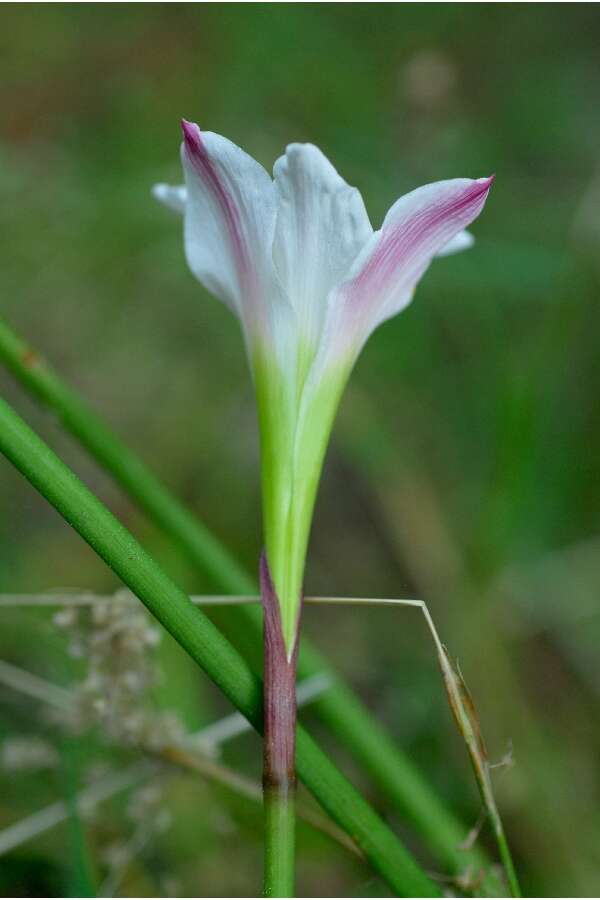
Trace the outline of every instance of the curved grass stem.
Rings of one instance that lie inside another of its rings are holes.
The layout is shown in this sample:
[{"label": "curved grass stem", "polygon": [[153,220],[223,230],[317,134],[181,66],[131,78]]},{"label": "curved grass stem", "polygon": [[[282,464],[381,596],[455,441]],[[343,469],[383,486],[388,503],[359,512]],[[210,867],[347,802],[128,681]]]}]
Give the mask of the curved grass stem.
[{"label": "curved grass stem", "polygon": [[491,825],[505,873],[511,896],[522,897],[519,883],[501,818],[496,802],[490,773],[491,769],[475,706],[460,671],[452,662],[440,638],[428,608],[424,601],[412,599],[320,597],[307,597],[304,602],[314,604],[352,605],[367,606],[399,606],[416,608],[422,612],[434,643],[450,707],[459,731],[465,741],[486,815]]}]

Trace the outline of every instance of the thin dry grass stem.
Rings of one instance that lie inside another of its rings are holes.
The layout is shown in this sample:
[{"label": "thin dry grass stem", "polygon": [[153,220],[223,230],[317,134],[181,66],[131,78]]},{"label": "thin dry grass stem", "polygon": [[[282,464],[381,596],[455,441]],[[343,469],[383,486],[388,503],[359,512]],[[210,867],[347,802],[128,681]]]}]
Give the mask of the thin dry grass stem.
[{"label": "thin dry grass stem", "polygon": [[73,696],[71,692],[42,678],[0,659],[0,683],[32,698],[48,704],[53,707],[66,711],[71,708],[73,701]]},{"label": "thin dry grass stem", "polygon": [[[135,596],[126,590],[120,590],[113,594],[98,594],[89,592],[73,591],[32,594],[0,594],[0,608],[29,607],[79,607],[96,606],[103,603],[112,603],[117,597],[120,603],[130,603],[134,605],[139,602]],[[366,605],[370,604],[383,605],[405,605],[423,608],[425,605],[423,601],[408,599],[328,597],[322,596],[305,596],[304,602],[312,604]],[[201,606],[239,605],[260,604],[262,599],[257,595],[191,595],[190,598],[194,604]]]},{"label": "thin dry grass stem", "polygon": [[[155,775],[159,770],[158,764],[148,760],[136,763],[124,770],[112,772],[98,779],[78,793],[77,798],[78,808],[85,817],[91,815],[99,804],[120,793],[134,787],[146,779]],[[0,856],[13,850],[65,821],[69,818],[70,812],[65,803],[58,801],[43,808],[0,831]]]},{"label": "thin dry grass stem", "polygon": [[[490,764],[477,713],[471,696],[458,666],[453,664],[445,648],[440,639],[432,618],[424,601],[417,600],[358,598],[312,597],[306,599],[306,603],[321,604],[360,605],[391,605],[419,608],[423,614],[435,645],[449,703],[457,726],[466,744],[486,814],[491,824],[512,896],[521,897],[519,884],[494,794],[490,771],[494,766]],[[501,764],[506,765],[506,761],[502,759]]]}]

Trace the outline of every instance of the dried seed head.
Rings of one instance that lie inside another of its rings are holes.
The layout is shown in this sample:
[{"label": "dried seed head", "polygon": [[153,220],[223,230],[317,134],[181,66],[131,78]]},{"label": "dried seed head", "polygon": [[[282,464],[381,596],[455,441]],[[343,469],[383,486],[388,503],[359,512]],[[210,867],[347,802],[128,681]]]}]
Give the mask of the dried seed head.
[{"label": "dried seed head", "polygon": [[160,672],[154,652],[160,641],[161,635],[143,606],[127,591],[119,591],[111,600],[99,600],[89,608],[77,610],[67,607],[55,615],[55,622],[69,633],[69,653],[86,661],[87,671],[77,690],[74,711],[69,717],[69,724],[79,732],[98,724],[105,736],[122,744],[144,746],[156,750],[183,737],[184,729],[174,712],[156,712],[152,692],[160,680]]}]

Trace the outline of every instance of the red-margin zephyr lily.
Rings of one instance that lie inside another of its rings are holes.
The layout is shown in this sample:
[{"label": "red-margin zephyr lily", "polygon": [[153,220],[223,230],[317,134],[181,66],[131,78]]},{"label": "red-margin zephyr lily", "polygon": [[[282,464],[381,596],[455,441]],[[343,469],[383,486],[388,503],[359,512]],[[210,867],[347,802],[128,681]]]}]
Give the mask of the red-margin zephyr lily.
[{"label": "red-margin zephyr lily", "polygon": [[263,511],[267,557],[280,605],[283,631],[289,654],[295,642],[308,537],[322,463],[338,402],[351,369],[365,341],[379,324],[409,305],[416,286],[434,258],[469,247],[474,241],[465,228],[482,212],[493,178],[445,180],[421,187],[400,198],[388,211],[380,230],[373,231],[359,190],[348,185],[316,146],[292,143],[275,163],[273,180],[261,165],[230,141],[184,120],[181,153],[186,186],[155,185],[154,194],[161,202],[184,215],[184,241],[187,260],[194,275],[240,318],[256,389],[261,440]]}]

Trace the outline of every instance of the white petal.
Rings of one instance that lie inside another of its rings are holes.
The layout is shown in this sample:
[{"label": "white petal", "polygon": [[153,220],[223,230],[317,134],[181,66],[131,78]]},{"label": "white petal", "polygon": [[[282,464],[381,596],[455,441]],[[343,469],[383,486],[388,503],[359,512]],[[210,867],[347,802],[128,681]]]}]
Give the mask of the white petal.
[{"label": "white petal", "polygon": [[373,232],[360,193],[345,182],[320,150],[311,144],[292,144],[275,164],[274,173],[278,207],[273,256],[278,275],[284,290],[296,312],[301,336],[312,346],[320,333],[326,308],[326,300],[330,290],[345,277],[352,263]]},{"label": "white petal", "polygon": [[251,157],[233,143],[221,136],[210,132],[200,132],[198,126],[183,122],[184,142],[182,146],[182,158],[187,190],[184,233],[186,256],[193,273],[212,292],[234,310],[248,327],[255,325],[264,313],[264,304],[270,293],[273,276],[271,257],[276,211],[273,183],[267,172]]},{"label": "white petal", "polygon": [[187,191],[185,185],[173,186],[164,183],[160,183],[153,186],[152,193],[155,198],[166,207],[177,213],[184,214],[187,197]]},{"label": "white petal", "polygon": [[474,244],[475,240],[472,234],[466,230],[460,232],[443,247],[436,255],[438,257],[443,257],[455,254],[471,248]]}]

